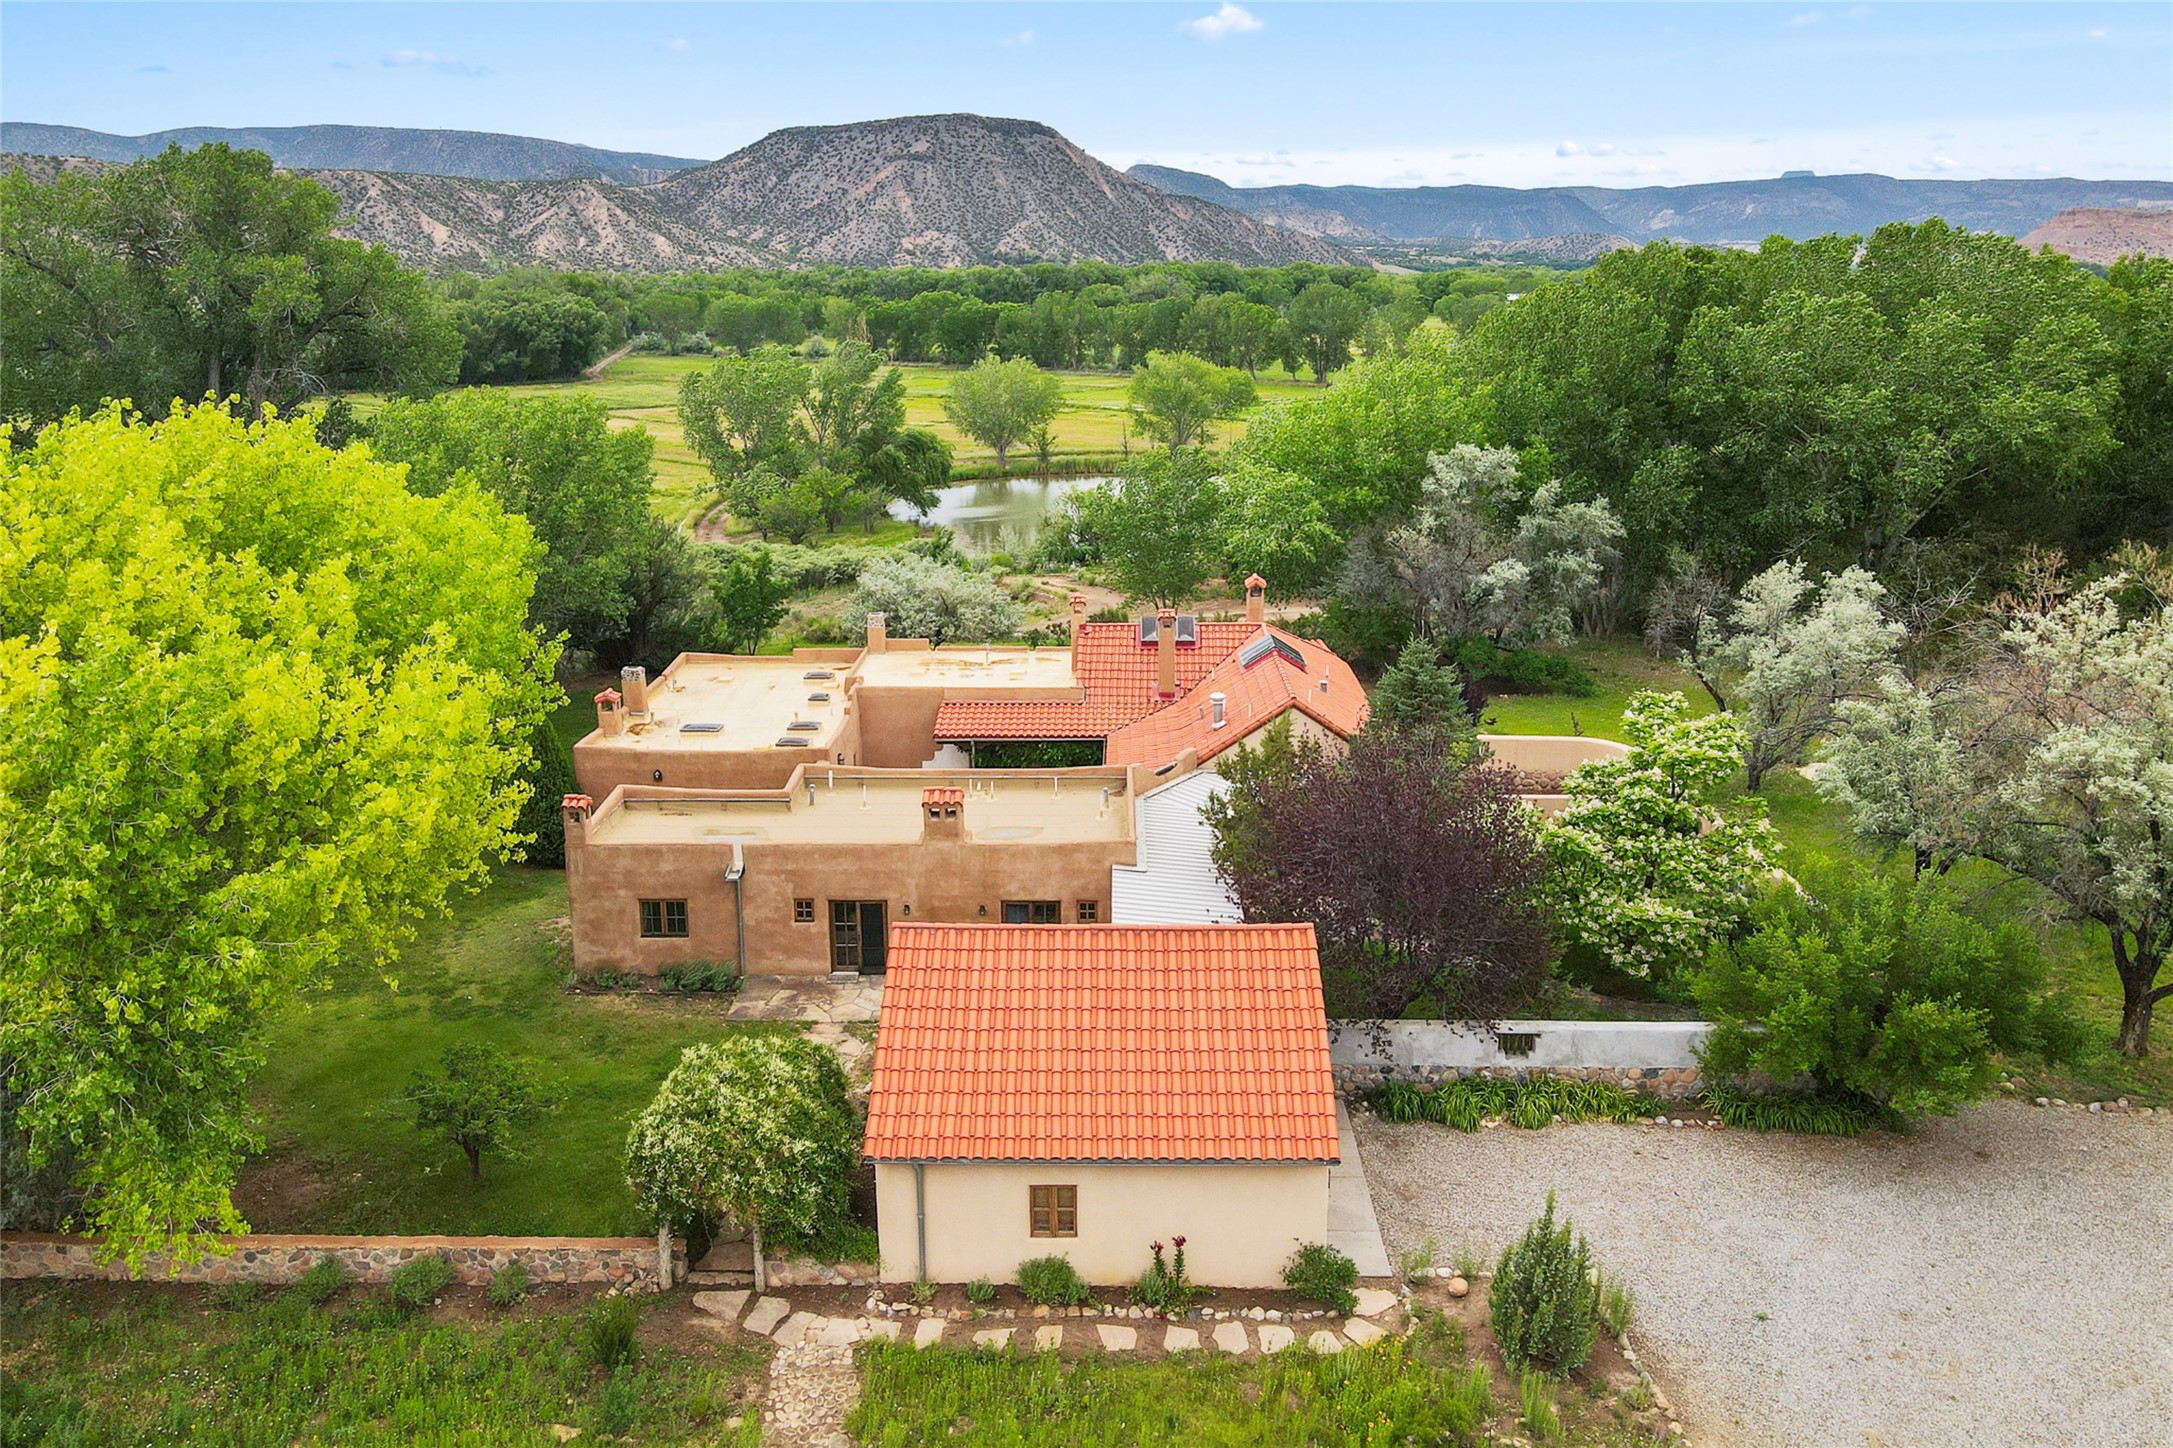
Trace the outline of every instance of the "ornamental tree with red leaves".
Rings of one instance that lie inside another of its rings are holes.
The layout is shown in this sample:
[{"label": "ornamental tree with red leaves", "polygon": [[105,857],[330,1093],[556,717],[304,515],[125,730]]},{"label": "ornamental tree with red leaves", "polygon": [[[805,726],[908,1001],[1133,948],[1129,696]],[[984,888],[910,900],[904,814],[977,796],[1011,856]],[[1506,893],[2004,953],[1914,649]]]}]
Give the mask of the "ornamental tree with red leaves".
[{"label": "ornamental tree with red leaves", "polygon": [[1544,986],[1555,951],[1554,928],[1539,889],[1545,863],[1532,814],[1517,796],[1514,773],[1485,755],[1445,754],[1398,730],[1369,728],[1352,740],[1347,754],[1279,735],[1222,767],[1236,787],[1208,810],[1217,833],[1215,861],[1249,921],[1310,921],[1317,932],[1329,1012],[1338,1018],[1395,1018],[1420,999],[1447,1019],[1493,1019],[1523,1007]]}]

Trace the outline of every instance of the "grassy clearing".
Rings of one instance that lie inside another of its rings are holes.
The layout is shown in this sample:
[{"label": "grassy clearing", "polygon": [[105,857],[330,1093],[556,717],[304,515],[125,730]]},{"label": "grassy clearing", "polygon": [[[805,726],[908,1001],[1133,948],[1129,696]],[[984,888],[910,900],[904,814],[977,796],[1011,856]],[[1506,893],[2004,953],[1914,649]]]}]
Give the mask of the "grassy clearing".
[{"label": "grassy clearing", "polygon": [[1487,732],[1510,734],[1575,735],[1620,738],[1622,715],[1632,695],[1644,690],[1680,691],[1698,713],[1711,712],[1711,699],[1693,676],[1680,666],[1655,659],[1636,638],[1607,638],[1581,638],[1562,650],[1592,673],[1598,690],[1585,698],[1559,694],[1499,694],[1488,699],[1482,711],[1481,728]]},{"label": "grassy clearing", "polygon": [[[620,1157],[627,1129],[685,1047],[728,1031],[772,1028],[725,1023],[723,998],[643,995],[573,995],[564,991],[566,886],[561,872],[509,867],[447,918],[430,926],[391,971],[396,987],[367,969],[348,970],[279,1025],[255,1095],[274,1150],[246,1173],[237,1200],[258,1230],[543,1235],[642,1235],[654,1229],[624,1186]],[[434,1069],[447,1046],[474,1039],[536,1061],[562,1098],[557,1110],[529,1132],[523,1160],[485,1160],[482,1182],[469,1182],[464,1159],[451,1143],[419,1132],[397,1097],[419,1070]]]},{"label": "grassy clearing", "polygon": [[323,1309],[274,1295],[231,1312],[214,1308],[201,1290],[134,1287],[30,1290],[10,1284],[0,1441],[29,1445],[216,1444],[242,1448],[299,1443],[367,1445],[548,1444],[553,1423],[579,1428],[585,1442],[618,1436],[645,1443],[755,1444],[760,1430],[741,1406],[759,1384],[764,1356],[752,1347],[692,1342],[683,1349],[658,1342],[657,1321],[678,1299],[651,1300],[639,1359],[613,1374],[587,1362],[570,1295],[546,1307],[524,1306],[503,1317],[399,1316],[378,1292],[352,1292]]}]

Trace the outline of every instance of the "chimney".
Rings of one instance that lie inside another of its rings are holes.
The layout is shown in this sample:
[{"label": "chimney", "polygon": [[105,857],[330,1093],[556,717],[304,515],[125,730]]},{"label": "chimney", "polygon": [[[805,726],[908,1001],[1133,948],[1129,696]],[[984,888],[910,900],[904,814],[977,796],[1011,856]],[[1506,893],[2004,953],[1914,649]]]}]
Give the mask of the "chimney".
[{"label": "chimney", "polygon": [[1157,695],[1165,700],[1176,695],[1175,623],[1177,615],[1174,607],[1157,609],[1156,651],[1157,659]]},{"label": "chimney", "polygon": [[866,615],[866,651],[870,653],[882,653],[886,651],[887,643],[887,620],[885,612],[875,611]]},{"label": "chimney", "polygon": [[1218,730],[1226,726],[1226,695],[1219,690],[1209,695],[1211,728]]},{"label": "chimney", "polygon": [[1255,572],[1245,580],[1246,600],[1246,622],[1253,624],[1265,623],[1266,580]]},{"label": "chimney", "polygon": [[924,814],[923,840],[963,840],[962,815],[964,792],[960,787],[929,787],[922,790],[922,802]]},{"label": "chimney", "polygon": [[594,696],[596,706],[598,730],[607,737],[619,735],[623,727],[624,717],[621,708],[622,696],[618,691],[607,688]]},{"label": "chimney", "polygon": [[621,669],[621,683],[627,714],[644,717],[649,714],[648,687],[645,668],[637,665],[629,665]]},{"label": "chimney", "polygon": [[1078,649],[1087,621],[1087,596],[1080,592],[1073,592],[1069,598],[1069,621],[1072,657],[1075,670],[1078,662]]},{"label": "chimney", "polygon": [[562,807],[565,836],[568,844],[577,846],[585,843],[585,827],[593,811],[594,801],[590,795],[577,793],[569,793],[562,796]]}]

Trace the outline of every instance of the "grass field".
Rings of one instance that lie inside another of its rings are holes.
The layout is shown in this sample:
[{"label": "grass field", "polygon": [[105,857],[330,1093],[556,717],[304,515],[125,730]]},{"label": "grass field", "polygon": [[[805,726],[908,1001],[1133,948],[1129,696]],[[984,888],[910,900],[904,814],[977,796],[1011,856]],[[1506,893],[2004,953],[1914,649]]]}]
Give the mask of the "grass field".
[{"label": "grass field", "polygon": [[760,1427],[741,1406],[759,1386],[765,1356],[750,1346],[664,1340],[661,1321],[683,1298],[649,1299],[638,1358],[613,1372],[591,1364],[582,1348],[577,1296],[560,1293],[501,1314],[480,1312],[467,1292],[464,1308],[405,1318],[390,1309],[381,1290],[351,1288],[322,1308],[280,1293],[226,1311],[197,1289],[79,1284],[44,1291],[10,1283],[0,1399],[0,1442],[89,1448],[93,1445],[189,1444],[247,1448],[303,1443],[358,1445],[552,1444],[551,1424],[576,1428],[584,1441],[755,1445]]}]

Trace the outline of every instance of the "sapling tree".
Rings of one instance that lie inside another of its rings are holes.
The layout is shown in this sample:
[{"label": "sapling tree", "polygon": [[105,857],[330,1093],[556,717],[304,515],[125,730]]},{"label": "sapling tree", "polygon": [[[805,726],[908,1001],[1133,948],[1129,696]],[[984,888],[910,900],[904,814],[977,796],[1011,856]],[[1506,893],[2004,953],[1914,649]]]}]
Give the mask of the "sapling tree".
[{"label": "sapling tree", "polygon": [[1623,716],[1627,757],[1589,761],[1572,772],[1562,784],[1569,803],[1544,830],[1551,894],[1569,939],[1588,946],[1617,967],[1642,977],[1677,970],[1695,961],[1743,915],[1756,883],[1777,856],[1777,842],[1760,799],[1723,797],[1744,752],[1743,732],[1727,714],[1693,717],[1682,694],[1645,692],[1633,697]]},{"label": "sapling tree", "polygon": [[756,1291],[767,1290],[764,1237],[807,1241],[844,1222],[849,1209],[849,1180],[861,1141],[859,1120],[834,1053],[801,1035],[734,1035],[689,1047],[630,1131],[626,1149],[628,1181],[639,1201],[665,1225],[727,1216],[751,1233]]},{"label": "sapling tree", "polygon": [[483,1154],[517,1156],[517,1136],[552,1107],[555,1101],[535,1066],[489,1044],[469,1042],[452,1046],[444,1054],[438,1071],[417,1074],[402,1099],[414,1108],[417,1129],[444,1135],[463,1151],[470,1167],[472,1181],[480,1182]]}]

